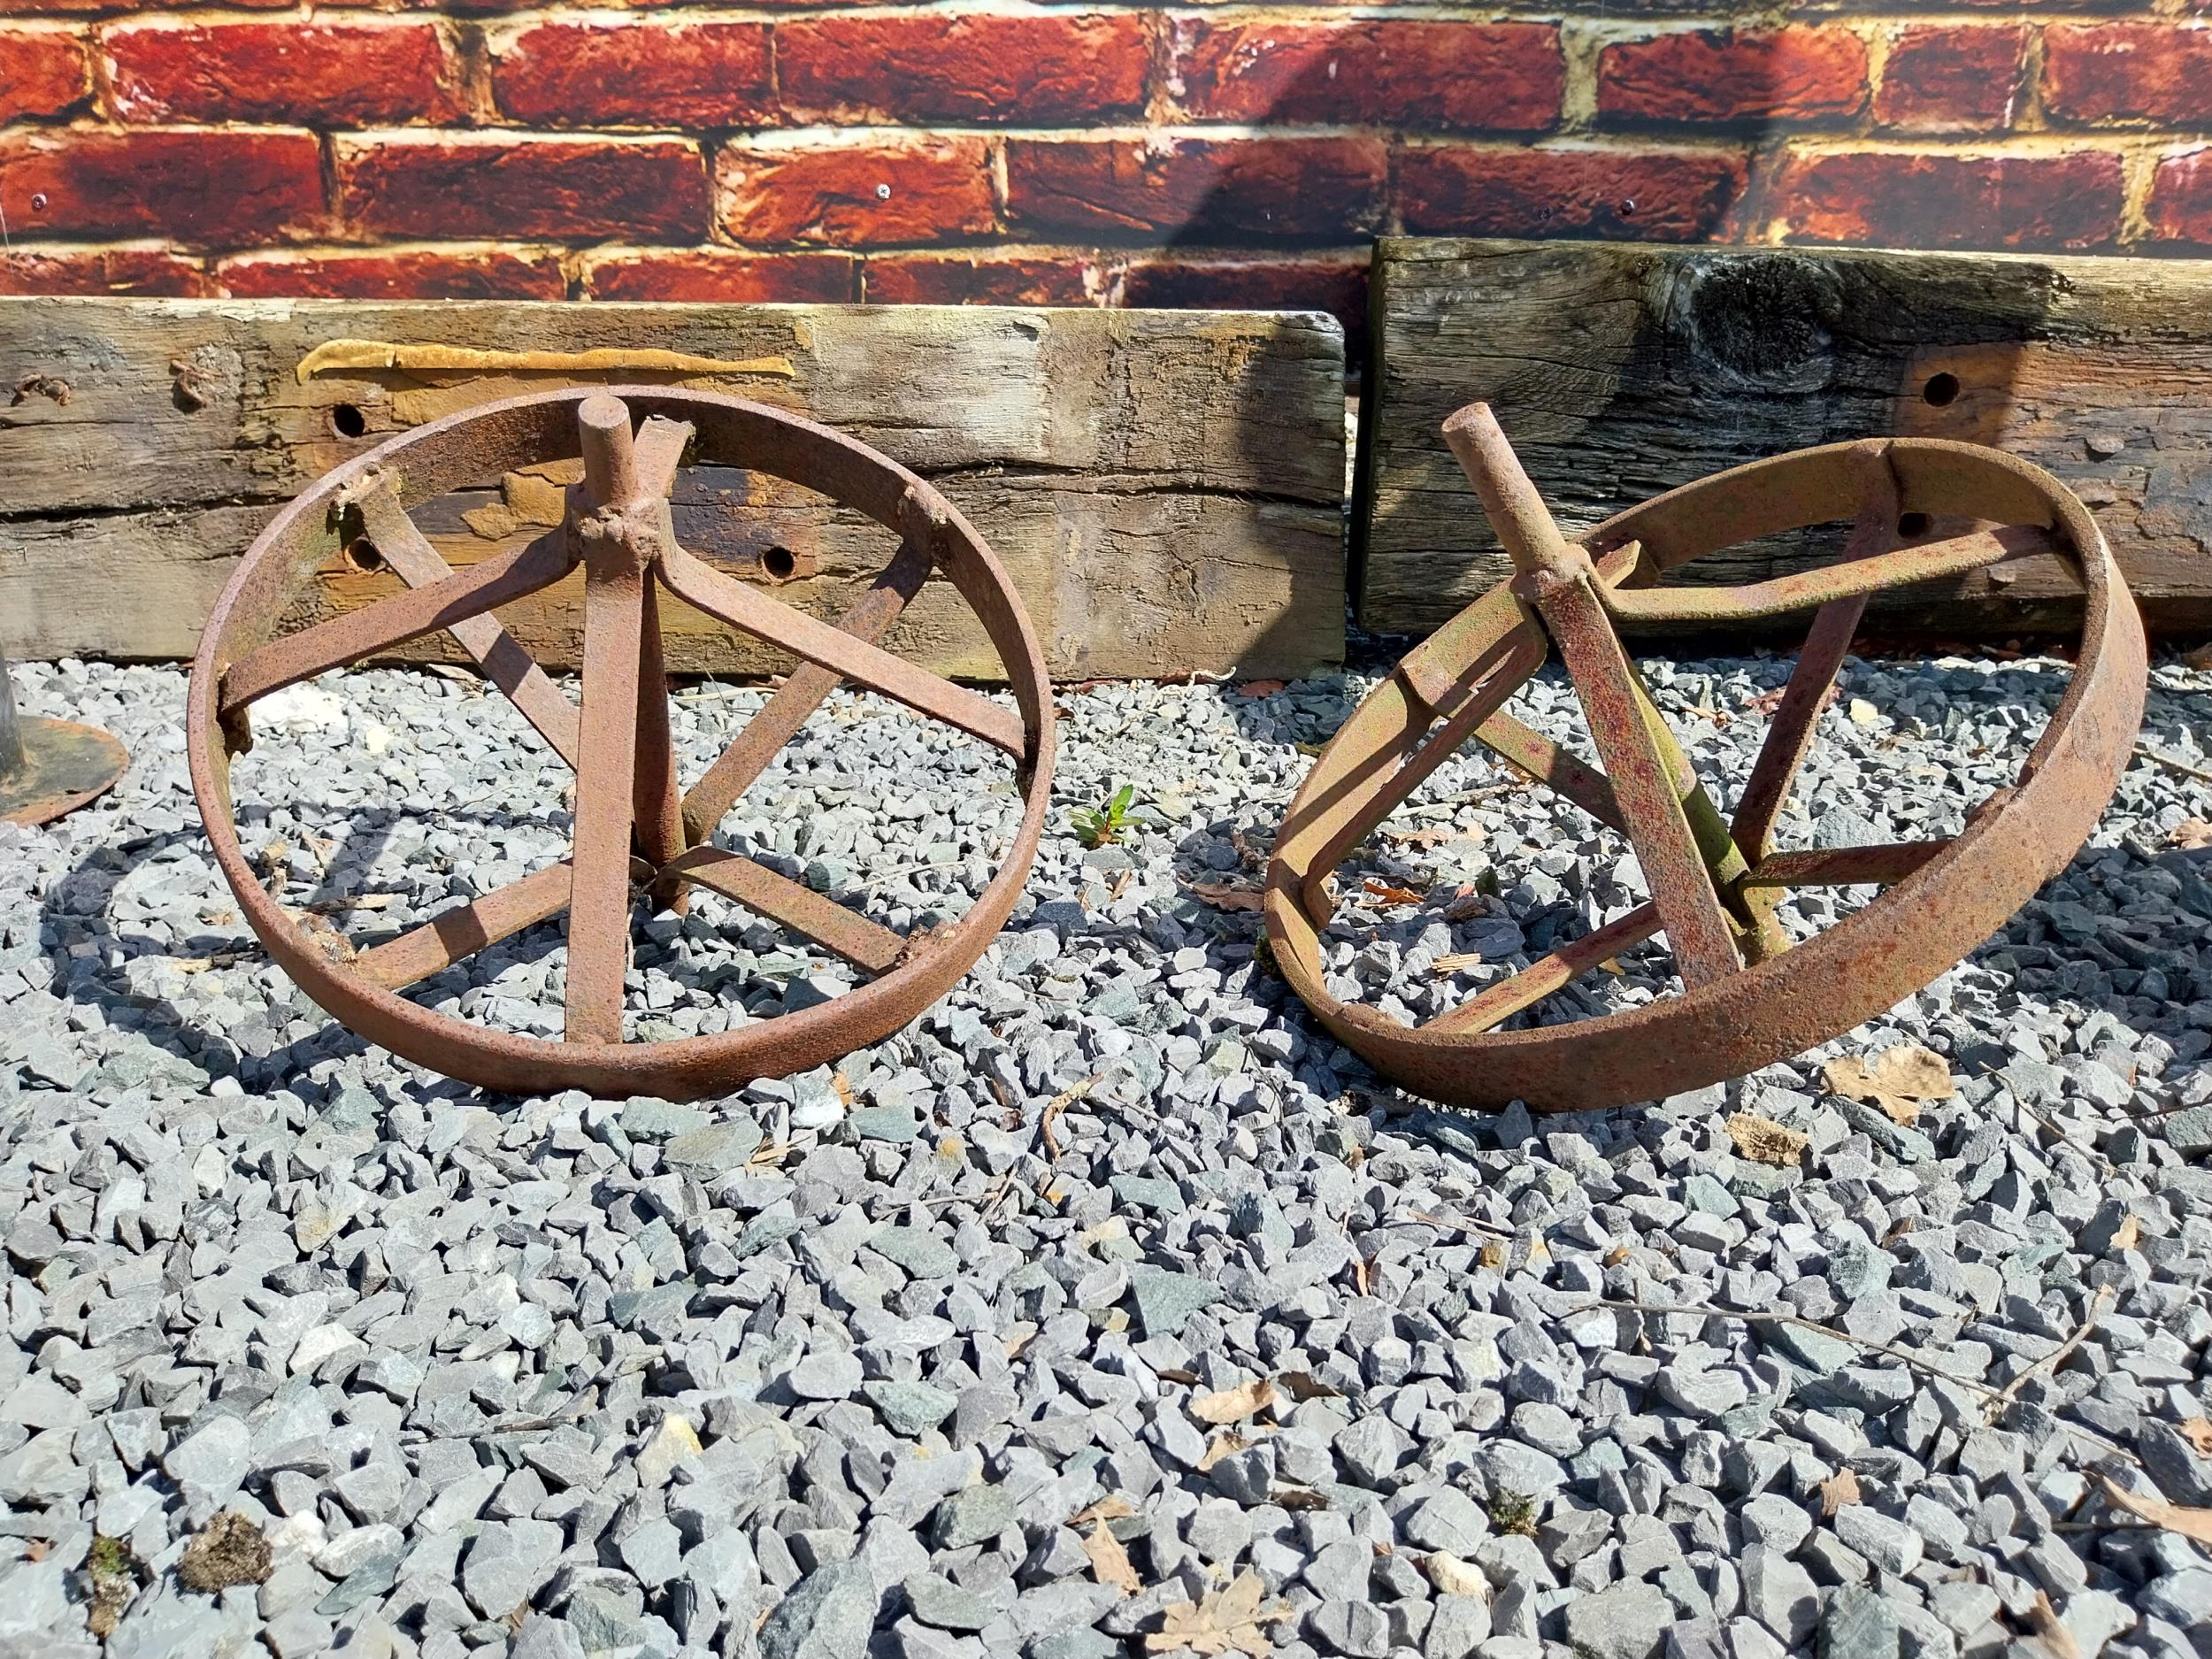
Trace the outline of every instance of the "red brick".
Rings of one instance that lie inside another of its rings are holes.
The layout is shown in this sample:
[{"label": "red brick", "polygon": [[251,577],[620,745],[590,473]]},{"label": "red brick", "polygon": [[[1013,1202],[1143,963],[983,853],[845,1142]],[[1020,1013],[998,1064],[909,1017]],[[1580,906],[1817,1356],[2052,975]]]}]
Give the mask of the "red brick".
[{"label": "red brick", "polygon": [[891,14],[811,18],[776,26],[777,73],[783,104],[795,118],[842,121],[895,120],[999,122],[1086,121],[1141,113],[1150,50],[1142,20],[1137,14]]},{"label": "red brick", "polygon": [[0,259],[0,293],[27,295],[134,295],[157,296],[204,297],[214,292],[207,277],[196,262],[180,257],[165,247],[129,246],[91,249],[17,245]]},{"label": "red brick", "polygon": [[371,299],[565,299],[567,287],[557,254],[541,250],[380,250],[245,256],[219,262],[215,279],[224,292],[234,296]]},{"label": "red brick", "polygon": [[2162,242],[2212,251],[2212,150],[2201,149],[2162,158],[2154,172],[2148,205],[2148,216],[2152,235]]},{"label": "red brick", "polygon": [[1745,188],[1747,167],[1741,155],[1722,150],[1635,151],[1604,149],[1542,150],[1438,146],[1409,148],[1400,161],[1400,207],[1409,233],[1538,236],[1583,235],[1667,241],[1699,240],[1723,234],[1728,213]]},{"label": "red brick", "polygon": [[126,121],[154,123],[187,120],[318,125],[374,125],[449,119],[457,112],[451,85],[453,69],[438,31],[429,22],[370,19],[314,23],[257,20],[215,23],[159,21],[123,25],[103,31],[116,113]]},{"label": "red brick", "polygon": [[88,89],[88,72],[84,43],[78,35],[57,28],[0,28],[0,121],[59,114],[84,98]]},{"label": "red brick", "polygon": [[1099,303],[1103,279],[1098,257],[1080,250],[1032,250],[891,254],[869,257],[864,267],[864,297],[872,303],[973,303],[1032,306],[1071,306]]},{"label": "red brick", "polygon": [[1598,62],[1597,108],[1601,116],[1616,121],[1708,124],[1834,119],[1856,114],[1863,105],[1869,65],[1863,44],[1855,34],[1839,27],[1789,27],[1775,29],[1701,29],[1676,32],[1604,47]]},{"label": "red brick", "polygon": [[71,129],[29,129],[0,135],[0,198],[16,208],[12,225],[17,235],[102,236],[156,235],[180,242],[241,244],[292,236],[321,227],[326,219],[318,141],[309,133],[150,130],[112,132]]},{"label": "red brick", "polygon": [[1882,124],[1924,132],[1966,132],[2000,130],[2011,123],[2021,81],[2025,31],[2016,27],[1927,25],[1902,28],[1890,48],[1875,106],[1876,116]]},{"label": "red brick", "polygon": [[1793,241],[1873,244],[1905,248],[2011,248],[2052,250],[2100,247],[2115,240],[2122,203],[2122,169],[2117,156],[2095,150],[2046,155],[1984,156],[1860,151],[1792,158],[1774,186],[1774,208]]},{"label": "red brick", "polygon": [[2049,114],[2068,121],[2139,120],[2200,128],[2212,118],[2212,28],[2170,27],[2140,21],[2101,24],[2052,24],[2045,27],[2044,102]]},{"label": "red brick", "polygon": [[840,252],[760,253],[715,248],[679,250],[633,250],[593,257],[587,272],[587,290],[594,299],[626,301],[771,303],[849,303],[858,297],[857,260]]},{"label": "red brick", "polygon": [[695,242],[708,226],[708,197],[703,158],[693,143],[672,139],[540,139],[441,134],[368,141],[342,140],[337,147],[341,199],[347,221],[368,233],[406,237],[623,237]]},{"label": "red brick", "polygon": [[850,246],[940,242],[986,234],[995,228],[988,152],[978,138],[917,139],[904,141],[826,143],[813,147],[732,143],[721,150],[718,171],[724,228],[740,241],[756,243],[804,242]]},{"label": "red brick", "polygon": [[759,123],[774,104],[769,26],[759,22],[561,21],[539,23],[493,48],[493,88],[498,107],[513,119],[545,127],[633,125],[695,128]]},{"label": "red brick", "polygon": [[[0,0],[0,15],[42,15],[124,12],[134,9],[128,0]],[[290,8],[297,4],[297,0],[230,0],[230,4],[239,7],[268,10]]]},{"label": "red brick", "polygon": [[1079,233],[1156,235],[1199,229],[1271,237],[1338,235],[1371,231],[1379,222],[1387,166],[1385,143],[1379,137],[1360,136],[1097,140],[1010,140],[1006,147],[1010,214],[1025,224]]},{"label": "red brick", "polygon": [[1537,132],[1551,129],[1559,119],[1565,73],[1558,28],[1551,24],[1384,20],[1233,22],[1187,17],[1174,27],[1173,53],[1182,105],[1195,117],[1252,123],[1374,124],[1394,127]]}]

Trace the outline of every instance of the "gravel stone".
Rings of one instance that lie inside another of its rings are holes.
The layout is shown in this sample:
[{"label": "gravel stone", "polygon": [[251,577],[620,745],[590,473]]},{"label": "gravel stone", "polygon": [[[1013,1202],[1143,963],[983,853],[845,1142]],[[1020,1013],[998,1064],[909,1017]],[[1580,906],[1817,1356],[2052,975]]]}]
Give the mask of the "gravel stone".
[{"label": "gravel stone", "polygon": [[1666,1631],[1676,1617],[1674,1606],[1656,1586],[1629,1582],[1569,1601],[1565,1614],[1566,1640],[1582,1659],[1654,1659],[1663,1645]]},{"label": "gravel stone", "polygon": [[[573,1659],[619,1655],[1109,1659],[1156,1631],[1161,1610],[1254,1570],[1292,1611],[1271,1632],[1286,1658],[1545,1659],[1665,1648],[1677,1659],[1997,1659],[2046,1595],[2085,1659],[2195,1659],[2212,1555],[2173,1532],[2055,1527],[2094,1514],[2101,1474],[2206,1505],[2191,1421],[2211,1414],[2212,856],[2180,829],[2208,810],[2199,780],[2151,761],[2131,768],[2091,845],[1968,962],[1841,1041],[1721,1086],[1606,1114],[1438,1113],[1378,1085],[1268,969],[1256,917],[1194,898],[1193,883],[1256,880],[1282,801],[1384,664],[1363,645],[1355,667],[1249,697],[1217,686],[1071,687],[1056,810],[1012,922],[969,975],[905,1030],[829,1065],[695,1103],[491,1095],[420,1071],[346,1035],[267,965],[198,836],[178,744],[184,677],[171,668],[17,664],[19,702],[117,730],[134,764],[110,795],[39,832],[0,826],[0,1643],[90,1657],[84,1576],[96,1530],[144,1564],[106,1658],[204,1652]],[[565,856],[566,773],[480,681],[379,669],[290,688],[237,763],[246,853],[281,900],[368,942]],[[1323,968],[1336,992],[1384,1018],[1426,1018],[1644,900],[1642,876],[1619,841],[1475,751],[1448,760],[1341,871]],[[990,879],[1021,808],[1003,759],[864,694],[837,690],[717,830],[717,840],[903,933],[957,918]],[[1777,835],[1784,847],[1946,836],[2028,754],[2056,696],[2057,664],[1854,657]],[[773,924],[699,891],[688,916],[639,918],[628,1015],[638,1038],[702,1035],[842,993],[852,976]],[[1748,775],[1782,658],[1643,659],[1654,697],[1724,803]],[[556,925],[501,941],[410,991],[426,1005],[534,1035],[558,1035],[566,951]],[[1905,1125],[1827,1092],[1824,1065],[1909,1040],[1941,1054],[1959,1090]],[[2147,746],[2203,769],[2212,674],[2166,657],[2152,670]],[[1516,1018],[1537,1026],[1674,993],[1663,939]],[[210,1595],[178,1579],[182,1548],[221,1513],[268,1551],[267,1575]],[[695,772],[764,704],[758,688],[680,687],[675,738]],[[1142,1594],[1099,1584],[1071,1517],[1110,1497]],[[1137,780],[1138,810],[1112,847],[1082,849],[1065,811]],[[1586,742],[1571,693],[1547,669],[1514,707],[1554,741]],[[1726,1126],[1744,1112],[1805,1138],[1787,1166],[1756,1162]],[[1865,891],[1804,889],[1777,912],[1793,932],[1851,913]],[[1220,1421],[1223,1394],[1273,1379],[1271,1409]],[[1848,1466],[1861,1499],[1826,1517],[1822,1486]]]}]

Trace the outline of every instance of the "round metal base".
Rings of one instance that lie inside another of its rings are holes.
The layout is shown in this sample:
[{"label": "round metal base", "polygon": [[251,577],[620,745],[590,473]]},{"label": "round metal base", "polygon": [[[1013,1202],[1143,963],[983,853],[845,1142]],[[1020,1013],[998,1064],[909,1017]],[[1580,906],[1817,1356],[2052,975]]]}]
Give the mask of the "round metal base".
[{"label": "round metal base", "polygon": [[19,716],[15,726],[25,760],[20,769],[0,775],[0,820],[32,826],[47,823],[97,797],[119,781],[129,761],[122,742],[103,729],[65,720]]}]

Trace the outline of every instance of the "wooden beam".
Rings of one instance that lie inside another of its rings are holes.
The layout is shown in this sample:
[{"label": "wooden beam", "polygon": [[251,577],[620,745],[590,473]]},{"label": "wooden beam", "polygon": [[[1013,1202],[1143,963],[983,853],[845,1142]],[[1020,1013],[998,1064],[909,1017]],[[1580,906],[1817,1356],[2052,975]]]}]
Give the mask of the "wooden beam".
[{"label": "wooden beam", "polygon": [[[712,305],[577,306],[534,303],[196,302],[0,297],[0,374],[67,382],[68,403],[29,394],[0,426],[0,615],[25,619],[7,642],[19,656],[188,657],[219,585],[260,523],[332,467],[407,427],[477,402],[583,381],[695,385],[801,411],[868,442],[930,480],[976,525],[1006,565],[1057,676],[1293,675],[1339,662],[1342,654],[1343,352],[1340,328],[1324,314]],[[674,501],[678,534],[705,561],[820,618],[841,614],[897,550],[896,535],[781,481],[728,467],[684,472]],[[412,510],[419,526],[457,570],[526,544],[559,510],[560,468],[488,479]],[[517,352],[649,349],[760,366],[748,373],[618,367],[594,372],[367,367],[297,370],[317,346],[346,338]],[[939,674],[1001,679],[995,653],[949,583],[933,580],[883,643]],[[673,604],[665,610],[671,670],[759,675],[789,668],[791,660]],[[579,660],[580,580],[572,580],[501,614],[521,644],[549,667]],[[334,536],[300,624],[397,592],[396,575],[349,565]],[[402,649],[403,659],[464,660],[442,636]]]},{"label": "wooden beam", "polygon": [[[1448,413],[1477,399],[1491,403],[1528,472],[1569,534],[1698,477],[1789,449],[1889,434],[1989,442],[2052,470],[2093,510],[2152,625],[2178,632],[2212,628],[2212,261],[1808,250],[1731,250],[1608,243],[1385,239],[1371,275],[1375,352],[1355,522],[1357,597],[1362,622],[1379,632],[1426,634],[1503,574],[1507,567],[1438,428]],[[1872,601],[1867,633],[1999,634],[2063,626],[2079,613],[2078,589],[2055,558],[2024,558]],[[1681,580],[1735,583],[1771,580],[1838,556],[1847,532],[1839,526],[1716,556],[1686,568]],[[1748,625],[1794,636],[1803,619]]]}]

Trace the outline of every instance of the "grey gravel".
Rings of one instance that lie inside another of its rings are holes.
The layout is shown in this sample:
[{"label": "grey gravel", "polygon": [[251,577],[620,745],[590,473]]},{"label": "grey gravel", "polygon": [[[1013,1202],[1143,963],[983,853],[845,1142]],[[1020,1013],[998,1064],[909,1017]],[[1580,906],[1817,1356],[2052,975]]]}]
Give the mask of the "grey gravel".
[{"label": "grey gravel", "polygon": [[[84,1655],[93,1533],[125,1542],[137,1563],[108,1653],[813,1659],[1103,1659],[1141,1647],[1165,1612],[1250,1571],[1284,1606],[1279,1653],[1430,1659],[1983,1659],[2027,1638],[2040,1594],[2085,1659],[2188,1659],[2212,1616],[2212,1558],[2179,1535],[2101,1525],[2100,1479],[2203,1505],[2212,1474],[2182,1425],[2208,1413],[2212,1270],[2212,853],[2174,844],[2183,820],[2212,816],[2200,780],[2136,765],[2092,846],[1966,964],[1869,1025],[1806,1057],[1655,1107],[1560,1118],[1436,1112],[1377,1082],[1256,959],[1256,918],[1193,897],[1191,880],[1250,885],[1288,792],[1371,676],[1324,677],[1254,698],[1217,687],[1071,689],[1055,813],[1020,910],[970,976],[905,1032],[837,1064],[701,1103],[495,1096],[421,1072],[350,1038],[266,965],[207,858],[183,780],[176,672],[19,665],[20,702],[118,730],[135,763],[114,795],[44,832],[0,828],[1,1640]],[[561,856],[565,773],[468,680],[380,670],[287,693],[237,765],[246,845],[283,901],[373,940]],[[1393,823],[1343,872],[1325,968],[1337,992],[1389,1018],[1425,1018],[1643,897],[1624,843],[1476,757],[1443,765]],[[1019,805],[1002,762],[867,697],[837,694],[722,826],[723,840],[900,929],[956,917],[991,875]],[[2031,657],[2002,664],[1853,662],[1781,839],[1788,846],[1946,833],[2032,747],[2062,676]],[[689,918],[641,920],[629,1015],[634,1037],[683,1036],[809,1004],[852,981],[793,937],[703,894]],[[1724,798],[1747,773],[1780,659],[1647,663],[1655,695]],[[557,1034],[564,953],[557,926],[504,941],[415,992],[433,1007]],[[1961,1088],[1906,1125],[1824,1092],[1821,1063],[1909,1039],[1942,1053]],[[187,1541],[226,1508],[268,1540],[269,1578],[210,1596],[176,1577]],[[2212,676],[2167,663],[2154,670],[2146,743],[2203,769]],[[1543,1021],[1640,1003],[1669,986],[1657,945],[1522,1017]],[[695,771],[762,703],[757,690],[699,685],[679,694],[677,738]],[[1082,849],[1065,817],[1136,779],[1140,811],[1119,845]],[[1722,1125],[1744,1110],[1806,1135],[1801,1167],[1745,1162]],[[1532,724],[1577,742],[1563,687],[1547,675],[1521,699]],[[1143,1589],[1102,1586],[1083,1544],[1103,1525]],[[1199,1400],[1279,1379],[1267,1409],[1210,1422]],[[1801,895],[1787,925],[1832,922],[1866,893]],[[1848,1469],[1858,1496],[1827,1516],[1823,1487]]]}]

